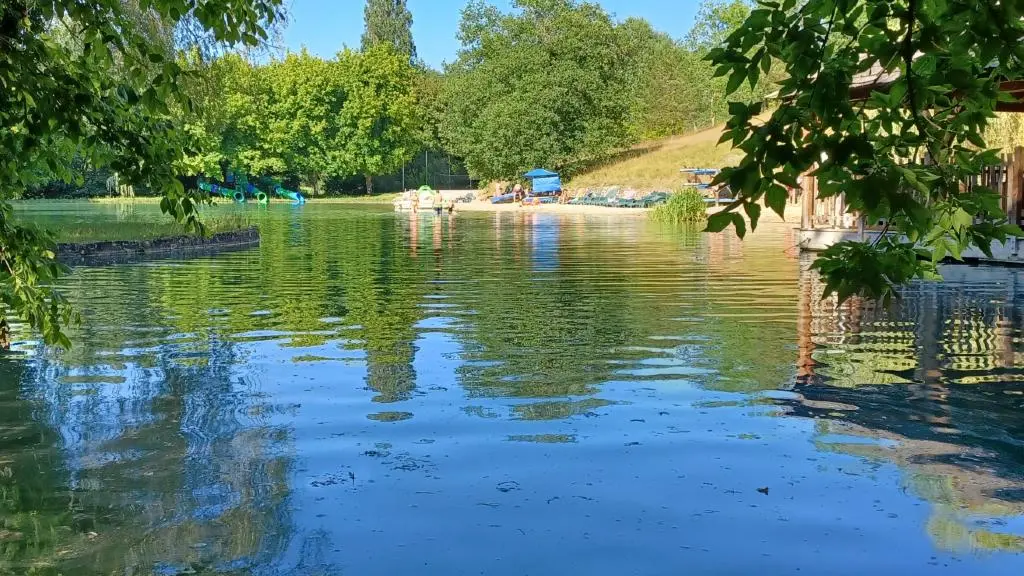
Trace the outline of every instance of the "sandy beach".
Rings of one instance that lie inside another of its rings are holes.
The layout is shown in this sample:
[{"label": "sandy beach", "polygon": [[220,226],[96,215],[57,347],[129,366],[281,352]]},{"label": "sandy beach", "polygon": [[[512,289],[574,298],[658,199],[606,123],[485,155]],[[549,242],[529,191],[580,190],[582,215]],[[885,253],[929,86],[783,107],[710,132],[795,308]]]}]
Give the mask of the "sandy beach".
[{"label": "sandy beach", "polygon": [[[533,206],[522,206],[518,203],[500,204],[492,204],[486,201],[475,201],[473,202],[456,204],[456,211],[477,212],[532,212],[579,215],[580,214],[631,217],[646,217],[649,208],[622,208],[587,205],[561,204],[544,204]],[[785,219],[780,218],[774,211],[764,208],[761,214],[760,223],[786,223],[795,226],[799,224],[800,218],[800,204],[787,204],[785,212]],[[721,207],[710,207],[707,213],[712,214],[722,209]]]}]

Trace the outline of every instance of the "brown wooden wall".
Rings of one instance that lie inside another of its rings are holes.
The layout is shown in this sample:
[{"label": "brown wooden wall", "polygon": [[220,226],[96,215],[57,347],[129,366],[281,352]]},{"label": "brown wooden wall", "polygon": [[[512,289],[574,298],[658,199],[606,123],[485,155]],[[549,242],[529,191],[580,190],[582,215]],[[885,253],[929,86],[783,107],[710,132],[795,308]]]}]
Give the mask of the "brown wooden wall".
[{"label": "brown wooden wall", "polygon": [[[1006,213],[1009,221],[1015,224],[1024,224],[1024,147],[1018,147],[1012,153],[1004,154],[1000,165],[985,168],[981,173],[969,179],[962,185],[965,191],[977,186],[986,186],[999,193],[1001,206]],[[857,229],[856,218],[845,217],[846,207],[843,196],[823,199],[816,198],[818,187],[815,177],[808,174],[803,177],[802,186],[803,192],[802,229],[822,228],[835,229]]]}]

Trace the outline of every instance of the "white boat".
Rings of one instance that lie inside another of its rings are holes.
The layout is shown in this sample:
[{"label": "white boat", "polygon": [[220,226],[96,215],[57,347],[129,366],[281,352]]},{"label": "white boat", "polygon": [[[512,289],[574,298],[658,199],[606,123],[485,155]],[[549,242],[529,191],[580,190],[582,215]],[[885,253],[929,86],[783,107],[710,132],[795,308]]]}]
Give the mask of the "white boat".
[{"label": "white boat", "polygon": [[434,190],[424,185],[421,189],[407,191],[393,201],[394,211],[401,212],[411,212],[415,206],[418,211],[432,211],[436,203],[441,201],[438,193]]}]

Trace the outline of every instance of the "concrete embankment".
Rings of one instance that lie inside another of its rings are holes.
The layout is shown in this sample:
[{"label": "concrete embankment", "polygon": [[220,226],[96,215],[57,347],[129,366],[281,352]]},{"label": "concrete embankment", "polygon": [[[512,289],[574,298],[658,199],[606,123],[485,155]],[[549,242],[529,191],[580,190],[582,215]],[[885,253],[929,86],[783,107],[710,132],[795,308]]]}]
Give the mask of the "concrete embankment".
[{"label": "concrete embankment", "polygon": [[183,258],[207,255],[215,253],[251,248],[260,244],[260,237],[258,229],[254,227],[236,231],[220,233],[208,237],[192,236],[180,236],[138,241],[112,241],[71,244],[58,244],[57,259],[62,263],[73,266],[82,265],[101,265],[127,263],[144,260],[166,258]]}]

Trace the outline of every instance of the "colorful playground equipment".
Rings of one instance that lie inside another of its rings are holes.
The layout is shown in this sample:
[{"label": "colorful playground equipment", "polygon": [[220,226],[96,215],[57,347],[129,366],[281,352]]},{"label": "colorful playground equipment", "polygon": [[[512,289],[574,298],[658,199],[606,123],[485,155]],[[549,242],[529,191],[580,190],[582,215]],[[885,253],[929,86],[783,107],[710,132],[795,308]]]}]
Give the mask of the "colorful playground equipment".
[{"label": "colorful playground equipment", "polygon": [[244,192],[233,188],[212,183],[201,180],[198,184],[198,188],[214,196],[217,196],[233,200],[238,203],[243,203],[246,201]]},{"label": "colorful playground equipment", "polygon": [[[254,199],[258,204],[265,205],[269,203],[269,196],[253,184],[248,181],[247,177],[243,175],[236,178],[235,173],[227,172],[224,185],[214,184],[202,179],[198,182],[198,187],[214,196],[230,199],[237,203],[246,203],[249,198]],[[290,200],[297,204],[305,204],[305,199],[301,193],[285,189],[281,185],[276,185],[273,192],[279,197]]]},{"label": "colorful playground equipment", "polygon": [[285,189],[280,185],[276,185],[273,192],[280,197],[291,200],[298,204],[305,204],[305,199],[301,193]]}]

